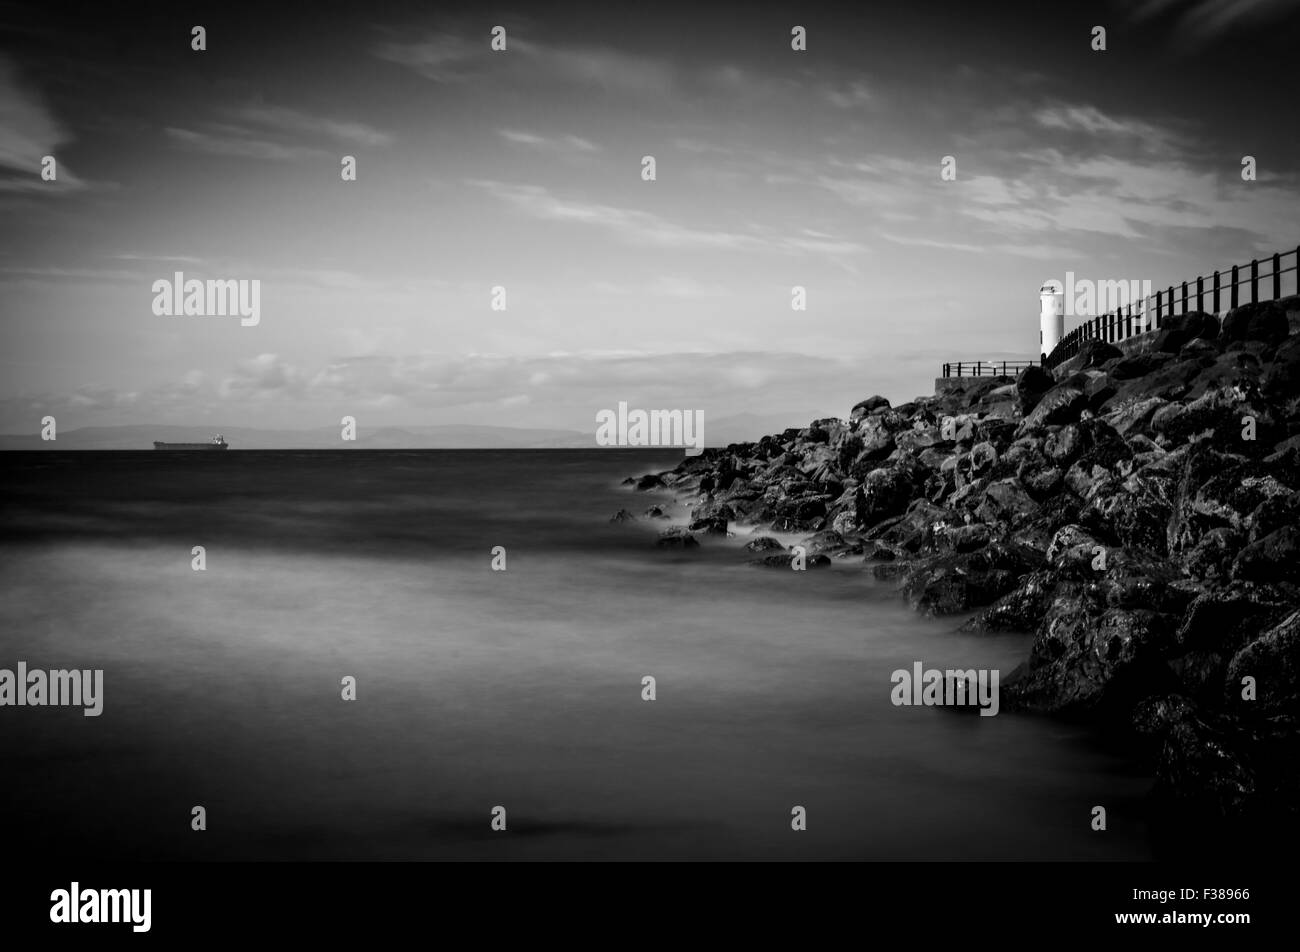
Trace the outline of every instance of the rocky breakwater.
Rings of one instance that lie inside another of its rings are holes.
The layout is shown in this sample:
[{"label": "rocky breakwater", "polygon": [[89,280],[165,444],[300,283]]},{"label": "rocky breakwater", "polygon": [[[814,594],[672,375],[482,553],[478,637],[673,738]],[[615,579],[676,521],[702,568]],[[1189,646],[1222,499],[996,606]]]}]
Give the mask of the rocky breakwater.
[{"label": "rocky breakwater", "polygon": [[1034,634],[1028,658],[1002,682],[1002,707],[1089,722],[1148,757],[1154,777],[1149,825],[1157,856],[1237,854],[1296,837],[1300,826],[1300,337],[1288,333],[1300,304],[1293,299],[1235,309],[1222,320],[1197,312],[1167,323],[1143,352],[1127,356],[1095,340],[1055,376],[1033,367],[1014,381],[995,378],[900,406],[875,396],[856,404],[847,420],[833,418],[684,460],[675,470],[641,478],[638,488],[674,490],[692,506],[691,519],[666,539],[723,532],[734,523],[806,534],[809,554],[864,559],[875,576],[894,580],[917,612],[965,616],[962,631],[1009,630]]}]

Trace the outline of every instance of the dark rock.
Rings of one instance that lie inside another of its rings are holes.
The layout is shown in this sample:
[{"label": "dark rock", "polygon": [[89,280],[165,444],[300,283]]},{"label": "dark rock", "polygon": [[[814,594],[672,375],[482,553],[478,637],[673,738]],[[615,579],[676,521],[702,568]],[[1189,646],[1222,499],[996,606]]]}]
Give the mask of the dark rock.
[{"label": "dark rock", "polygon": [[1289,335],[1289,324],[1286,311],[1274,301],[1242,305],[1229,311],[1223,321],[1221,336],[1226,341],[1259,341],[1276,346]]},{"label": "dark rock", "polygon": [[972,552],[987,545],[992,537],[992,532],[987,525],[977,523],[955,528],[947,532],[947,539],[953,550],[960,553]]},{"label": "dark rock", "polygon": [[1115,608],[1094,615],[1081,597],[1068,593],[1055,596],[1035,637],[1029,660],[1002,683],[1004,702],[1012,708],[1109,721],[1125,716],[1139,699],[1177,683],[1161,661],[1169,639],[1169,618],[1147,610]]},{"label": "dark rock", "polygon": [[1022,413],[1027,414],[1035,407],[1041,398],[1045,394],[1055,386],[1055,381],[1051,373],[1037,365],[1032,365],[1023,370],[1016,380],[1016,390],[1019,400]]},{"label": "dark rock", "polygon": [[[794,570],[796,556],[792,554],[780,555],[775,554],[749,560],[749,564],[763,567],[790,570]],[[807,555],[804,561],[806,569],[823,568],[831,565],[831,559],[824,555]]]},{"label": "dark rock", "polygon": [[662,532],[656,542],[657,546],[661,548],[686,549],[699,547],[699,541],[683,526],[674,526]]},{"label": "dark rock", "polygon": [[1076,356],[1081,369],[1098,367],[1110,360],[1123,356],[1123,352],[1113,345],[1097,338],[1091,338],[1083,342]]},{"label": "dark rock", "polygon": [[987,487],[980,502],[976,508],[975,515],[982,522],[988,523],[1002,521],[1014,525],[1024,520],[1036,507],[1033,499],[1015,476],[992,483]]},{"label": "dark rock", "polygon": [[1046,457],[1055,463],[1066,465],[1083,452],[1085,448],[1083,432],[1076,424],[1068,424],[1049,434],[1044,443],[1043,451]]},{"label": "dark rock", "polygon": [[1253,543],[1277,530],[1289,525],[1300,524],[1300,493],[1292,492],[1270,494],[1262,500],[1244,521],[1248,534],[1247,542]]},{"label": "dark rock", "polygon": [[663,488],[665,484],[661,476],[656,474],[645,474],[637,480],[635,487],[638,491],[645,491],[654,489]]},{"label": "dark rock", "polygon": [[[1240,709],[1263,714],[1287,712],[1293,713],[1300,708],[1300,611],[1295,611],[1278,624],[1249,643],[1233,656],[1227,667],[1225,695],[1231,705]],[[1243,680],[1247,676],[1255,679],[1255,700],[1243,699]]]},{"label": "dark rock", "polygon": [[1032,411],[1026,415],[1017,431],[1018,435],[1026,435],[1032,428],[1058,424],[1077,422],[1082,411],[1088,406],[1088,399],[1082,391],[1074,387],[1062,384],[1055,387],[1042,396]]},{"label": "dark rock", "polygon": [[972,561],[979,553],[972,555],[953,555],[930,560],[910,570],[903,580],[903,591],[914,611],[931,615],[946,615],[965,612],[990,603],[1013,588],[1016,581],[1015,574],[1005,569],[985,569],[982,563]]},{"label": "dark rock", "polygon": [[874,395],[856,404],[851,411],[850,420],[855,422],[878,410],[886,410],[890,408],[890,401],[882,396]]},{"label": "dark rock", "polygon": [[1262,384],[1263,393],[1272,399],[1278,400],[1294,398],[1300,395],[1300,335],[1292,335],[1279,346],[1263,377]]},{"label": "dark rock", "polygon": [[962,630],[1032,632],[1038,627],[1058,587],[1056,576],[1052,571],[1040,570],[1024,576],[1013,590],[1002,596],[987,609],[964,624]]},{"label": "dark rock", "polygon": [[609,521],[611,523],[628,523],[637,521],[635,516],[626,509],[619,509]]},{"label": "dark rock", "polygon": [[1232,578],[1259,581],[1286,581],[1300,584],[1300,526],[1292,524],[1277,530],[1242,549],[1232,567]]},{"label": "dark rock", "polygon": [[890,466],[874,470],[865,476],[861,485],[863,493],[863,526],[870,526],[890,516],[903,513],[911,501],[915,483],[914,473],[904,466]]},{"label": "dark rock", "polygon": [[645,510],[644,515],[649,518],[662,519],[670,518],[662,507],[656,505]]},{"label": "dark rock", "polygon": [[1123,356],[1107,363],[1103,366],[1114,380],[1125,381],[1145,377],[1149,374],[1153,373],[1172,360],[1171,354],[1153,350]]},{"label": "dark rock", "polygon": [[709,535],[727,536],[728,521],[724,518],[709,517],[692,521],[689,525],[689,530],[693,532],[700,531]]},{"label": "dark rock", "polygon": [[745,546],[746,549],[757,552],[764,551],[785,551],[785,546],[776,539],[769,536],[765,536],[749,541]]},{"label": "dark rock", "polygon": [[1150,346],[1156,352],[1177,353],[1190,342],[1196,340],[1210,341],[1219,335],[1220,328],[1219,321],[1212,315],[1199,311],[1192,311],[1187,314],[1165,317]]}]

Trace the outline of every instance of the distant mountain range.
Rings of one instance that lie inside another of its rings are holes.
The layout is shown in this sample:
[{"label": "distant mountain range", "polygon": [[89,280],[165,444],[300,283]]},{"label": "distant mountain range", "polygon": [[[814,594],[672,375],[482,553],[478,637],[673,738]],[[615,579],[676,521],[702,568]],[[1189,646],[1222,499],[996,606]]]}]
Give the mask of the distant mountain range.
[{"label": "distant mountain range", "polygon": [[[38,434],[0,434],[0,450],[152,450],[152,442],[203,442],[220,432],[232,449],[468,449],[595,448],[595,424],[590,432],[562,429],[461,425],[452,425],[358,428],[356,442],[342,442],[339,426],[306,430],[283,430],[222,426],[138,425],[78,428],[59,432],[56,441],[43,441]],[[805,426],[816,414],[763,415],[744,413],[714,420],[705,419],[705,436],[708,447],[753,440],[792,426]]]}]

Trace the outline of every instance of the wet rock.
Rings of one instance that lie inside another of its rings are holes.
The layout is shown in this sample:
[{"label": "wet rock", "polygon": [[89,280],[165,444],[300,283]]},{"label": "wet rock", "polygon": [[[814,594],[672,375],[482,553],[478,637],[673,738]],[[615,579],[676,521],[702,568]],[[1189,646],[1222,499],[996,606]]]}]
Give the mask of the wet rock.
[{"label": "wet rock", "polygon": [[649,490],[663,488],[665,484],[663,478],[657,474],[646,474],[639,478],[634,487],[639,491],[647,491]]},{"label": "wet rock", "polygon": [[664,530],[656,541],[656,545],[661,548],[676,549],[686,549],[697,548],[699,544],[698,540],[683,526],[675,526]]},{"label": "wet rock", "polygon": [[725,537],[728,533],[728,521],[724,518],[708,517],[710,518],[696,519],[689,524],[689,531],[694,532],[701,532],[705,534]]},{"label": "wet rock", "polygon": [[[1224,692],[1229,704],[1240,709],[1248,709],[1256,715],[1300,711],[1300,611],[1295,611],[1277,625],[1253,640],[1234,655],[1228,665]],[[1243,678],[1254,678],[1254,701],[1243,698]]]},{"label": "wet rock", "polygon": [[1300,583],[1300,525],[1287,525],[1248,545],[1240,551],[1232,567],[1232,578],[1259,581],[1280,581]]},{"label": "wet rock", "polygon": [[1069,593],[1055,596],[1036,634],[1029,660],[1003,682],[1003,699],[1011,708],[1108,721],[1125,716],[1140,699],[1177,683],[1161,661],[1169,639],[1169,618],[1147,610],[1115,608],[1093,614],[1082,598]]},{"label": "wet rock", "polygon": [[746,543],[745,548],[751,551],[759,552],[770,551],[785,551],[785,546],[775,538],[768,536],[763,536]]},{"label": "wet rock", "polygon": [[989,523],[1002,521],[1014,525],[1024,520],[1036,507],[1034,500],[1015,477],[996,481],[988,487],[975,511],[976,518],[982,522]]},{"label": "wet rock", "polygon": [[620,509],[609,520],[610,523],[629,523],[638,521],[632,513],[625,509]]},{"label": "wet rock", "polygon": [[[775,554],[749,560],[749,564],[773,569],[795,570],[795,558],[794,554],[779,555]],[[831,559],[824,555],[807,555],[804,561],[805,569],[825,568],[831,565]]]},{"label": "wet rock", "polygon": [[1300,335],[1292,335],[1279,346],[1262,379],[1262,390],[1265,395],[1276,400],[1292,399],[1300,395]]}]

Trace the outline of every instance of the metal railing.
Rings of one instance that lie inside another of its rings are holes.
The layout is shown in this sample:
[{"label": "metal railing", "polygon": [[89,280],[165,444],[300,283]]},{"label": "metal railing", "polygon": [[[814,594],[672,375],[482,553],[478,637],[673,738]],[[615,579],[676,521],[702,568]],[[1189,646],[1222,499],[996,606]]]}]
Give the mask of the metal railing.
[{"label": "metal railing", "polygon": [[[1166,319],[1195,310],[1217,315],[1245,303],[1277,300],[1282,297],[1282,274],[1296,273],[1296,293],[1300,293],[1300,246],[1291,251],[1276,253],[1269,258],[1252,260],[1248,265],[1234,265],[1228,270],[1182,282],[1180,287],[1172,285],[1139,301],[1087,320],[1065,336],[1043,361],[1044,367],[1053,368],[1076,355],[1086,340],[1096,339],[1112,343],[1160,328]],[[1244,285],[1249,287],[1249,302],[1241,302],[1239,291]],[[1260,263],[1271,264],[1271,270],[1260,274]],[[1282,262],[1289,257],[1291,266],[1283,269]],[[1261,298],[1261,289],[1269,295]]]},{"label": "metal railing", "polygon": [[944,363],[942,375],[945,378],[957,377],[1004,376],[1016,377],[1030,366],[1036,366],[1038,361],[1023,360],[1019,361],[961,361],[953,363]]}]

